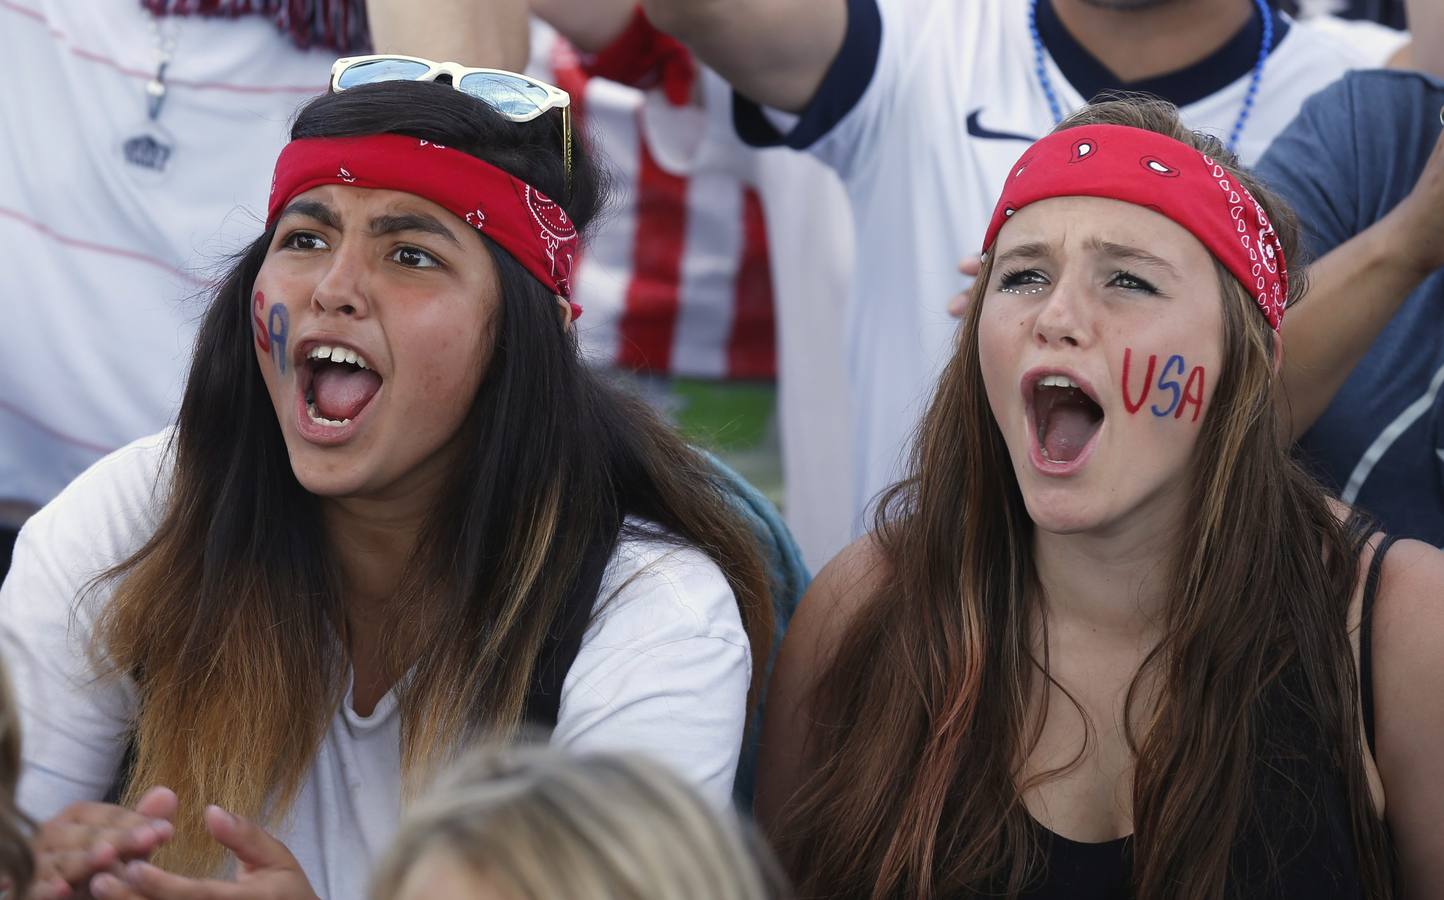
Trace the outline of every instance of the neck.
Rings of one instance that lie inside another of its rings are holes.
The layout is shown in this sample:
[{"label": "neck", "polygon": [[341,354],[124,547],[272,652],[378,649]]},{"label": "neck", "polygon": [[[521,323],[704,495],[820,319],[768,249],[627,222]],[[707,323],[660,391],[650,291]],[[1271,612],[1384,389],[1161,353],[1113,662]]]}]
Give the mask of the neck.
[{"label": "neck", "polygon": [[386,604],[396,591],[415,547],[428,510],[426,504],[419,504],[409,498],[398,500],[383,500],[347,498],[323,500],[322,512],[330,545],[336,556],[344,586],[347,610],[353,619]]},{"label": "neck", "polygon": [[1196,63],[1218,50],[1246,24],[1254,13],[1254,0],[1172,0],[1151,5],[1143,9],[1111,9],[1096,4],[1097,0],[1051,0],[1058,18],[1077,42],[1122,82],[1140,81],[1178,71]]},{"label": "neck", "polygon": [[1164,626],[1177,533],[1176,528],[1159,528],[1149,524],[1098,534],[1053,534],[1037,529],[1034,540],[1036,570],[1044,593],[1044,607],[1050,620],[1080,627],[1101,638],[1114,637],[1131,642],[1160,635]]}]

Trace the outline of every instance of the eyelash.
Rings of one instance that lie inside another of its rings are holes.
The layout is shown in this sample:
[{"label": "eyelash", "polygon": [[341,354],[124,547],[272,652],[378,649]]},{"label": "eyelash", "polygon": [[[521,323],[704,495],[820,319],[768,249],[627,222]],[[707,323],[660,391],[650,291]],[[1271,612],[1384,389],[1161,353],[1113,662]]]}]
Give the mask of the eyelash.
[{"label": "eyelash", "polygon": [[295,244],[300,239],[310,239],[324,245],[325,243],[324,239],[314,233],[303,231],[297,231],[288,235],[284,240],[282,244],[284,248],[306,251],[319,249],[315,247],[300,247]]},{"label": "eyelash", "polygon": [[419,254],[429,260],[429,265],[408,265],[402,264],[405,268],[421,269],[426,268],[439,268],[442,264],[440,260],[429,252],[420,248],[412,246],[399,246],[391,253],[389,258],[394,258],[400,253],[407,252]]},{"label": "eyelash", "polygon": [[[314,233],[303,231],[296,231],[287,236],[282,243],[282,247],[304,252],[316,250],[321,248],[315,246],[299,247],[298,242],[304,240],[314,241],[325,246],[325,240]],[[398,247],[392,251],[389,257],[394,259],[397,254],[404,252],[419,254],[429,261],[428,265],[408,265],[398,262],[407,268],[419,269],[430,268],[438,268],[442,266],[441,261],[432,253],[417,247],[407,245]]]},{"label": "eyelash", "polygon": [[[1024,269],[1007,272],[1001,277],[999,288],[1003,290],[1014,289],[1024,285],[1045,284],[1047,279],[1036,269]],[[1156,296],[1160,291],[1150,282],[1126,270],[1118,270],[1110,278],[1108,283],[1126,289]],[[1120,281],[1128,281],[1132,284],[1121,284]]]}]

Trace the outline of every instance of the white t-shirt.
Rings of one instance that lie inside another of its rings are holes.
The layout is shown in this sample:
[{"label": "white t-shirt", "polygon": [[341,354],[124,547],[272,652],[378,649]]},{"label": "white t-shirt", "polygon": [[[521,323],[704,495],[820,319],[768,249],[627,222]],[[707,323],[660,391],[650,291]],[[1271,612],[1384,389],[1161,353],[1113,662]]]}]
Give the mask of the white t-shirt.
[{"label": "white t-shirt", "polygon": [[[0,89],[0,302],[8,316],[0,334],[0,498],[44,503],[99,456],[166,425],[173,417],[203,303],[195,299],[231,253],[260,234],[272,168],[298,104],[326,89],[334,51],[300,51],[267,18],[167,18],[152,36],[150,17],[136,0],[5,0],[0,3],[0,55],[17,74]],[[167,70],[168,91],[155,123],[173,150],[162,173],[127,160],[125,143],[149,130],[146,85],[156,71],[158,45],[173,41],[173,59]]]},{"label": "white t-shirt", "polygon": [[752,149],[733,130],[730,90],[716,73],[699,67],[694,101],[680,107],[669,102],[660,87],[641,90],[585,73],[573,49],[545,24],[533,19],[530,73],[573,93],[577,127],[586,129],[614,178],[608,211],[579,259],[573,283],[585,311],[577,326],[583,352],[594,364],[711,379],[777,379],[787,521],[810,566],[818,569],[850,540],[847,459],[834,451],[848,440],[850,426],[842,351],[842,326],[848,298],[852,236],[848,200],[835,173],[814,159],[782,149]]},{"label": "white t-shirt", "polygon": [[[951,347],[957,324],[945,308],[963,282],[956,268],[963,257],[978,253],[1003,177],[1029,143],[1049,132],[1055,123],[1037,74],[1026,0],[849,0],[849,25],[843,48],[814,100],[786,137],[790,145],[808,150],[840,172],[851,199],[858,248],[847,333],[847,366],[852,394],[855,528],[860,530],[862,507],[900,475],[902,454]],[[1264,67],[1260,88],[1237,149],[1245,162],[1253,162],[1297,112],[1304,99],[1352,68],[1378,65],[1407,38],[1400,33],[1391,45],[1378,40],[1377,29],[1366,29],[1367,41],[1353,41],[1348,22],[1288,21]],[[1247,72],[1180,110],[1186,124],[1226,137],[1241,110],[1250,79]],[[1048,76],[1064,114],[1085,102],[1051,54],[1045,53]]]},{"label": "white t-shirt", "polygon": [[[136,550],[159,522],[170,464],[166,432],[133,443],[100,461],[27,522],[17,542],[12,569],[0,592],[0,647],[19,703],[24,753],[19,799],[22,810],[42,821],[74,801],[102,799],[115,779],[138,698],[129,678],[96,679],[86,656],[92,623],[110,593],[98,590],[77,605],[77,596],[90,577]],[[643,751],[670,765],[720,806],[728,804],[745,722],[752,656],[734,596],[717,565],[697,550],[638,538],[620,542],[604,575],[598,598],[606,602],[590,625],[564,681],[554,742],[573,748]],[[364,896],[369,865],[386,848],[400,816],[399,716],[394,695],[389,693],[368,717],[355,714],[349,695],[334,717],[292,811],[273,832],[295,853],[320,897],[347,900]]]}]

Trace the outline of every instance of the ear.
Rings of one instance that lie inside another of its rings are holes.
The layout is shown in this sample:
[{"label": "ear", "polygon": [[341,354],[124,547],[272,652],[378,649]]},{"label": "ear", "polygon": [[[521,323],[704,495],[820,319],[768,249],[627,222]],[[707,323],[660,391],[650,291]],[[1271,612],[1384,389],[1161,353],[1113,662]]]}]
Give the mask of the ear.
[{"label": "ear", "polygon": [[563,331],[571,330],[577,308],[575,305],[559,294],[554,296],[560,308],[560,314],[562,319]]},{"label": "ear", "polygon": [[1284,347],[1281,328],[1273,331],[1272,335],[1273,345],[1273,374],[1276,380],[1279,378],[1283,361]]}]

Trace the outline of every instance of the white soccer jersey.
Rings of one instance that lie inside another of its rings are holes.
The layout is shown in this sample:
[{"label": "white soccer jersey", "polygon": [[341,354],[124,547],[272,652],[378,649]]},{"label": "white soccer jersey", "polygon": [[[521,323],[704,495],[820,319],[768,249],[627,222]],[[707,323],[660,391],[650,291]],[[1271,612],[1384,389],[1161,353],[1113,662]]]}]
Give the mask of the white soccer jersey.
[{"label": "white soccer jersey", "polygon": [[[852,397],[855,512],[899,476],[901,456],[950,348],[956,325],[945,307],[962,283],[956,267],[961,258],[977,253],[1004,175],[1030,141],[1048,132],[1055,123],[1038,77],[1025,0],[849,0],[849,27],[843,48],[814,100],[785,137],[788,145],[809,150],[841,173],[852,201],[858,249],[846,350]],[[1275,19],[1275,45],[1263,69],[1261,86],[1238,147],[1244,162],[1254,161],[1310,95],[1352,68],[1377,65],[1404,41],[1353,43],[1344,23]],[[1244,55],[1235,76],[1181,107],[1185,122],[1226,137],[1242,107],[1249,82],[1249,56],[1258,57],[1258,21],[1212,59],[1154,84],[1171,99],[1180,99]],[[1050,42],[1044,65],[1064,113],[1086,102],[1060,67],[1060,42]],[[739,128],[753,140],[764,140],[769,121],[754,106],[744,105]],[[1089,58],[1066,67],[1075,72],[1102,68]],[[1052,11],[1041,2],[1040,24]]]},{"label": "white soccer jersey", "polygon": [[[0,104],[0,296],[9,324],[0,330],[0,498],[43,503],[98,457],[168,423],[176,409],[207,281],[236,249],[260,233],[273,164],[298,103],[326,88],[333,51],[300,52],[270,21],[258,17],[218,20],[190,17],[165,20],[152,35],[150,18],[134,0],[0,0],[0,53],[13,73]],[[167,72],[168,92],[149,143],[146,85],[156,70],[158,44],[174,41],[173,59]]]}]

